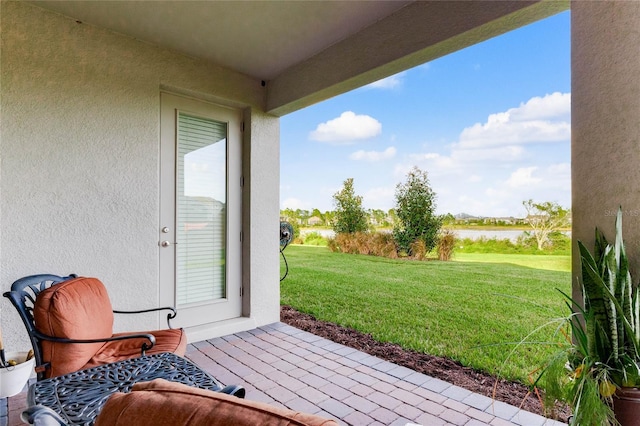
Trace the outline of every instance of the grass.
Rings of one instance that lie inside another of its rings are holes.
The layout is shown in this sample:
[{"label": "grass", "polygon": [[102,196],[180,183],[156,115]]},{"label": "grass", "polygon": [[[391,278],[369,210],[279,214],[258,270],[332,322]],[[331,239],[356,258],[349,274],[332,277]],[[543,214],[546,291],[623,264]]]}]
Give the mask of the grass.
[{"label": "grass", "polygon": [[[284,251],[289,264],[289,275],[281,284],[281,302],[323,320],[371,334],[377,341],[397,343],[405,348],[450,358],[491,374],[528,383],[528,377],[555,349],[547,344],[515,345],[537,327],[566,314],[562,298],[556,288],[570,293],[571,279],[566,267],[543,259],[548,256],[519,256],[515,263],[497,255],[488,255],[489,262],[481,262],[480,255],[456,255],[456,262],[392,260],[380,257],[334,253],[324,248],[291,245]],[[550,342],[554,327],[547,327],[544,331],[530,337],[531,341]],[[548,270],[535,267],[545,264],[561,270]]]},{"label": "grass", "polygon": [[520,254],[472,253],[454,253],[453,260],[463,262],[498,263],[517,265],[531,268],[555,271],[571,272],[571,256],[567,255],[536,255]]}]

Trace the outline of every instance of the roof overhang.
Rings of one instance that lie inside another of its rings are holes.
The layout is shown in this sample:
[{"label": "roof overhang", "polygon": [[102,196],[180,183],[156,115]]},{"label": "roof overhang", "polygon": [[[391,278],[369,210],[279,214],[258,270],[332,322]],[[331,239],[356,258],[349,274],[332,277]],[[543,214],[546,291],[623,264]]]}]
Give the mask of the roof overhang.
[{"label": "roof overhang", "polygon": [[264,81],[267,89],[265,111],[280,116],[386,77],[487,39],[552,15],[569,8],[569,1],[511,0],[339,1],[111,1],[95,0],[73,1],[44,0],[31,3],[91,25],[97,26],[219,65]]}]

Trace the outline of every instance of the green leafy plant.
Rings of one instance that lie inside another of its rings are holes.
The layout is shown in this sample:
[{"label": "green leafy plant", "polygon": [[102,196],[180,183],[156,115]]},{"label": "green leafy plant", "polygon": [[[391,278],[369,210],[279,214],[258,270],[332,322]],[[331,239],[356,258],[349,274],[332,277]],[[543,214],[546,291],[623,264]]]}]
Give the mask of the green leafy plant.
[{"label": "green leafy plant", "polygon": [[[406,182],[396,185],[396,204],[395,211],[398,219],[394,222],[393,234],[399,251],[405,252],[410,256],[415,256],[412,249],[424,247],[426,252],[430,251],[437,245],[437,236],[443,219],[435,213],[436,205],[435,201],[436,195],[429,183],[427,172],[421,170],[417,167],[413,167],[408,173]],[[420,239],[423,244],[413,245]]]},{"label": "green leafy plant", "polygon": [[583,300],[580,304],[564,293],[571,313],[566,322],[567,326],[565,333],[567,345],[549,361],[536,382],[546,389],[545,405],[550,408],[557,399],[565,402],[574,410],[570,425],[596,426],[617,425],[613,410],[613,396],[617,388],[637,386],[640,382],[640,372],[638,367],[640,340],[640,301],[638,297],[638,286],[633,284],[622,236],[622,211],[620,208],[616,220],[616,234],[614,244],[609,244],[602,233],[597,228],[593,255],[579,240],[578,245],[580,254],[582,279],[581,283]]},{"label": "green leafy plant", "polygon": [[355,194],[353,183],[353,178],[349,178],[343,182],[343,188],[334,194],[333,197],[335,208],[334,214],[333,229],[336,234],[347,233],[365,232],[369,229],[367,218],[367,214],[362,205],[362,197]]}]

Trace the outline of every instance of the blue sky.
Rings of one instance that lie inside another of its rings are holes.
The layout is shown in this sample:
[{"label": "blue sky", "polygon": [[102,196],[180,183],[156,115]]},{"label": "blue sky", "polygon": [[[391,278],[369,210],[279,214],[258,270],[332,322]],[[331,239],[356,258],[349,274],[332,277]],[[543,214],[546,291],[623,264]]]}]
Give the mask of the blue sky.
[{"label": "blue sky", "polygon": [[553,201],[570,208],[570,15],[567,11],[430,62],[396,75],[285,116],[281,118],[281,208],[333,210],[333,197],[347,178],[353,178],[355,193],[362,196],[364,208],[389,210],[395,206],[395,185],[405,181],[407,173],[414,165],[428,172],[430,183],[437,196],[437,212],[457,214],[462,212],[482,216],[525,216],[522,200]]}]

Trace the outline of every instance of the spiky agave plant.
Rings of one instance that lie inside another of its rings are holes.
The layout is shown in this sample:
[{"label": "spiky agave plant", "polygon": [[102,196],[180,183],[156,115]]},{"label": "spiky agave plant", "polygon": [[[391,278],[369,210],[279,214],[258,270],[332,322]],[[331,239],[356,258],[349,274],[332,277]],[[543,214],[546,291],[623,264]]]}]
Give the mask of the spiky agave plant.
[{"label": "spiky agave plant", "polygon": [[614,244],[609,244],[602,233],[597,229],[593,256],[580,240],[578,244],[581,258],[582,287],[583,303],[579,304],[563,292],[572,314],[566,319],[573,339],[565,351],[553,357],[543,371],[540,378],[546,390],[546,402],[548,406],[554,399],[564,400],[574,410],[570,425],[618,425],[614,417],[612,396],[617,388],[638,385],[640,376],[638,365],[640,341],[640,301],[638,297],[638,285],[633,285],[622,235],[622,209],[619,209],[616,220],[616,234]]}]

